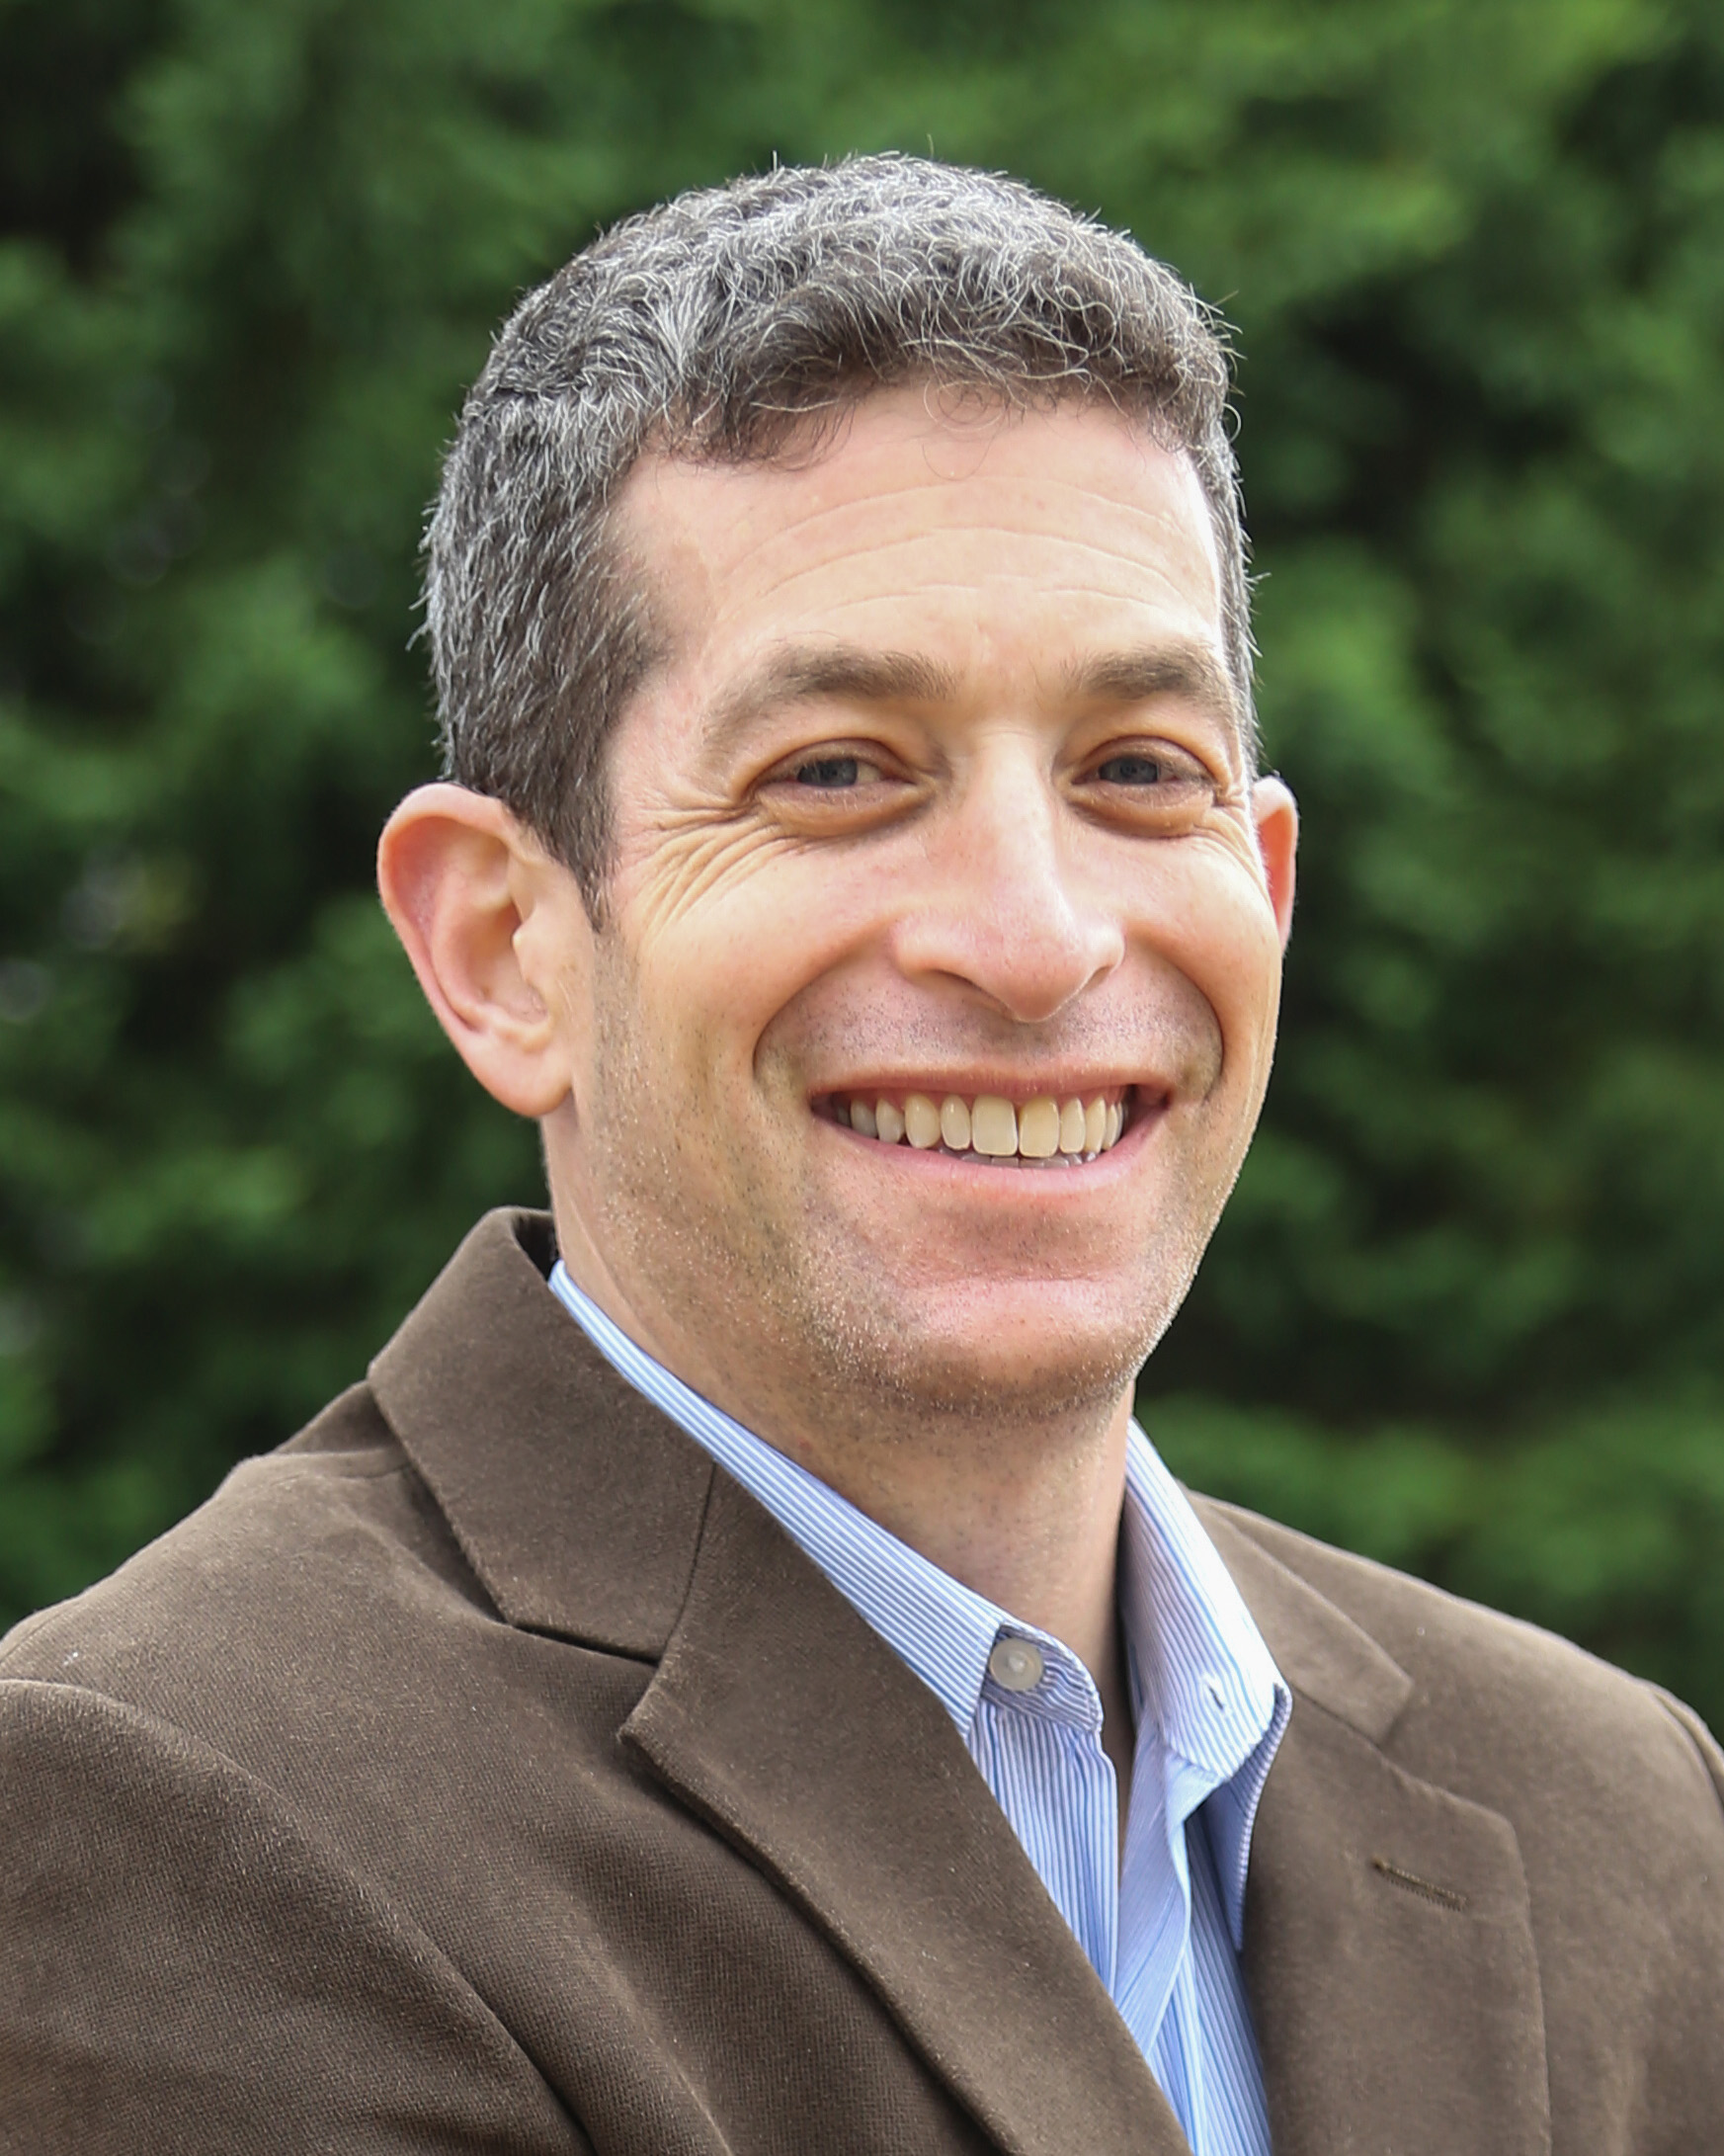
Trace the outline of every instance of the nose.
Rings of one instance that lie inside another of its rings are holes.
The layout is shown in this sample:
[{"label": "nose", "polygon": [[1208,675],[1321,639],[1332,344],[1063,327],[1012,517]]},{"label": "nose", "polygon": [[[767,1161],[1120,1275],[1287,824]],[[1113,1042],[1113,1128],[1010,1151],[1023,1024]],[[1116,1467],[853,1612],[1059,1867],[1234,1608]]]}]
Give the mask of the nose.
[{"label": "nose", "polygon": [[957,981],[1020,1024],[1043,1024],[1114,969],[1124,954],[1121,915],[1083,857],[1083,835],[1029,743],[985,759],[927,829],[927,883],[907,895],[894,940],[897,963],[909,977]]}]

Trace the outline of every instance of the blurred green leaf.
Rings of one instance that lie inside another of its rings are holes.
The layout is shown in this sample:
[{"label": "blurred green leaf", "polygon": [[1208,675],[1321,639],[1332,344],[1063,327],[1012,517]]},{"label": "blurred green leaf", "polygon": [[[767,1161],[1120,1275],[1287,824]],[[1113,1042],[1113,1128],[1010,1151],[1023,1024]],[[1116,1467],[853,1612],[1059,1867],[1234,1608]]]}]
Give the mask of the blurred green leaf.
[{"label": "blurred green leaf", "polygon": [[417,531],[461,395],[510,300],[611,219],[675,189],[766,163],[894,145],[1014,170],[1137,232],[1238,322],[1243,461],[1257,544],[1267,748],[1302,797],[1306,850],[1277,1068],[1262,1135],[1190,1302],[1146,1372],[1142,1405],[1171,1460],[1193,1480],[1579,1636],[1724,1714],[1724,20],[1696,0],[0,0],[0,1617],[76,1588],[197,1501],[240,1453],[277,1442],[363,1366],[482,1205],[541,1195],[534,1139],[482,1097],[444,1045],[369,894],[374,832],[393,797],[432,769],[429,698],[413,636]]}]

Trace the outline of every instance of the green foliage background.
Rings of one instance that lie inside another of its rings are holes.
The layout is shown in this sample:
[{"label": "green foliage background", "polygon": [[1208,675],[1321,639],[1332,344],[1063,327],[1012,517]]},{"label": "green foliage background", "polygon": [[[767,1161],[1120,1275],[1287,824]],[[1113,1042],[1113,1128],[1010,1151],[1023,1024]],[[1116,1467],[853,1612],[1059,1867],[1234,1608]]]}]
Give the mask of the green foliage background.
[{"label": "green foliage background", "polygon": [[1568,1631],[1724,1712],[1724,14],[1690,0],[0,0],[0,1614],[14,1616],[105,1570],[354,1376],[482,1205],[540,1194],[533,1136],[480,1097],[438,1037],[369,893],[372,834],[393,796],[432,768],[427,692],[412,634],[416,536],[457,401],[509,300],[610,219],[672,189],[763,163],[891,144],[1012,169],[1136,231],[1238,323],[1244,463],[1257,541],[1269,750],[1303,797],[1307,860],[1279,1065],[1264,1131],[1191,1303],[1145,1377],[1145,1411],[1166,1453],[1192,1480]]}]

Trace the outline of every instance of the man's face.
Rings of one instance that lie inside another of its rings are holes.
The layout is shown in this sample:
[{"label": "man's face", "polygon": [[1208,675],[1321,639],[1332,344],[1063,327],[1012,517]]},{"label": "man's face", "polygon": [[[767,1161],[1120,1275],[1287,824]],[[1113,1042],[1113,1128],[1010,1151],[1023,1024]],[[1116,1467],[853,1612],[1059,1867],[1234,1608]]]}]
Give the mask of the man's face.
[{"label": "man's face", "polygon": [[616,849],[608,915],[589,962],[568,970],[567,1019],[579,1041],[573,1099],[546,1128],[559,1217],[603,1296],[658,1355],[780,1442],[841,1399],[847,1421],[919,1409],[1057,1413],[1119,1394],[1178,1307],[1241,1162],[1268,1080],[1278,992],[1280,937],[1222,656],[1217,565],[1206,507],[1191,467],[1102,407],[1025,414],[945,409],[921,389],[869,397],[826,448],[765,466],[645,460],[624,489],[621,532],[647,580],[671,654],[620,718],[608,758]]}]

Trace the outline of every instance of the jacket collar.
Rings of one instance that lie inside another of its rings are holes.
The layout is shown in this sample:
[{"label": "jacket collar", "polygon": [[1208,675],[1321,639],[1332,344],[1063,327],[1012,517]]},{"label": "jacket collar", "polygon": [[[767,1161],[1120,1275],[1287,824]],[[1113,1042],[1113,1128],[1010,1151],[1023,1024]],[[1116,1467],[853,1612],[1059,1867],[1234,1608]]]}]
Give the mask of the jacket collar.
[{"label": "jacket collar", "polygon": [[497,1210],[480,1221],[369,1369],[377,1404],[442,1508],[467,1560],[507,1622],[645,1659],[659,1656],[686,1598],[714,1468],[704,1454],[672,1427],[591,1348],[546,1287],[556,1246],[547,1214]]},{"label": "jacket collar", "polygon": [[1365,1631],[1253,1539],[1248,1532],[1251,1517],[1198,1495],[1192,1505],[1239,1590],[1282,1676],[1296,1695],[1308,1699],[1376,1744],[1387,1739],[1414,1690],[1411,1678]]}]

